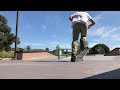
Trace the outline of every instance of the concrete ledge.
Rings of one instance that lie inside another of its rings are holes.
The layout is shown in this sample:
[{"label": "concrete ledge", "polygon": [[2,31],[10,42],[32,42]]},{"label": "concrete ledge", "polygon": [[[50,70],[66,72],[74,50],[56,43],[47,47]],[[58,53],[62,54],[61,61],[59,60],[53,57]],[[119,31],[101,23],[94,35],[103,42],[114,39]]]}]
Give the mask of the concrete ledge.
[{"label": "concrete ledge", "polygon": [[33,52],[27,53],[29,52],[25,53],[26,52],[22,53],[17,53],[17,59],[20,60],[31,60],[43,58],[48,57],[56,57],[48,52],[44,52],[46,51],[42,52]]}]

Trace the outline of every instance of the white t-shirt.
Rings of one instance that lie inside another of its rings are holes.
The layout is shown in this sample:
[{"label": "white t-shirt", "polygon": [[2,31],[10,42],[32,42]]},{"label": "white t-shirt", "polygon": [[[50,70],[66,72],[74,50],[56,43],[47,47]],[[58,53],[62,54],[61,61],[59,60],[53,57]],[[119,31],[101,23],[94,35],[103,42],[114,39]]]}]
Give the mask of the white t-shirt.
[{"label": "white t-shirt", "polygon": [[88,20],[92,19],[92,17],[86,12],[80,11],[82,12],[77,11],[79,12],[76,12],[70,16],[74,17],[73,18],[72,23],[72,28],[73,26],[73,25],[77,23],[78,22],[85,24],[87,24]]}]

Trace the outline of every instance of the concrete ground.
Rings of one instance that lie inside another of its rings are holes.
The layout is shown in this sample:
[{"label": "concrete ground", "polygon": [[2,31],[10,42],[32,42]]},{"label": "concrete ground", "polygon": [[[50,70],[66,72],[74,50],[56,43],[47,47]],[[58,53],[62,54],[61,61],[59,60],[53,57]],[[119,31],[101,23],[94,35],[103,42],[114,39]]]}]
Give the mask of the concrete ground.
[{"label": "concrete ground", "polygon": [[[120,65],[119,56],[114,57],[113,56],[111,60],[110,57],[106,59],[106,57],[102,57],[102,55],[100,59],[100,56],[95,57],[95,56],[90,58],[90,56],[86,56],[84,59],[84,61],[78,62],[70,62],[70,57],[64,59],[59,60],[56,58],[52,59],[34,60],[29,60],[31,61],[25,60],[8,60],[0,61],[0,79],[120,79]],[[96,58],[99,57],[99,59]],[[94,60],[91,59],[94,58]]]}]

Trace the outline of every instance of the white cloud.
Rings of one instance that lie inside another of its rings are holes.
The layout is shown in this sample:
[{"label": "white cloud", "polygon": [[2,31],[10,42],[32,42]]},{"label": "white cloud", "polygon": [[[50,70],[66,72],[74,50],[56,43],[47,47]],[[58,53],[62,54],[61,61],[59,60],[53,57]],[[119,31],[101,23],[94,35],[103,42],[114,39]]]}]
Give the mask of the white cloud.
[{"label": "white cloud", "polygon": [[[119,32],[120,28],[120,27],[104,26],[100,27],[98,27],[98,28],[94,30],[90,30],[88,33],[89,38],[90,37],[92,37],[90,36],[95,37],[95,40],[97,36],[100,42],[102,40],[106,41],[110,40],[114,41],[112,40],[119,41],[120,41],[119,36],[120,38],[120,32],[119,34],[120,30]],[[93,39],[94,39],[94,38],[93,37]]]},{"label": "white cloud", "polygon": [[88,38],[90,38],[89,42],[89,46],[92,47],[97,44],[102,43],[103,44],[107,44],[107,45],[111,50],[117,47],[120,47],[120,43],[119,45],[120,39],[119,40],[120,34],[120,26],[114,26],[104,25],[102,21],[101,20],[105,21],[104,20],[104,16],[106,16],[106,12],[107,11],[103,12],[92,19],[94,19],[96,23],[96,25],[91,28],[88,32]]},{"label": "white cloud", "polygon": [[97,26],[91,30],[88,31],[88,35],[93,36],[102,36],[103,34],[104,33],[108,31],[109,31],[110,27],[108,26],[98,26],[97,28]]},{"label": "white cloud", "polygon": [[29,45],[29,43],[23,43],[21,44],[28,45]]},{"label": "white cloud", "polygon": [[104,18],[103,16],[105,12],[102,12],[102,13],[98,15],[93,18],[94,21],[97,22],[101,19],[105,19]]},{"label": "white cloud", "polygon": [[46,44],[44,43],[27,43],[29,42],[21,43],[21,44],[26,46],[37,47],[43,48],[47,47],[51,49],[52,50],[56,49],[56,47],[58,44],[60,48],[67,49],[71,49],[71,43],[65,43],[67,42],[63,43],[58,41],[48,42],[47,40]]},{"label": "white cloud", "polygon": [[109,27],[111,28],[107,28],[105,33],[102,33],[104,34],[100,37],[105,38],[109,38],[109,37],[114,39],[115,38],[120,35],[117,31],[120,30],[120,27]]},{"label": "white cloud", "polygon": [[61,43],[60,46],[61,48],[66,49],[71,49],[71,44],[67,43]]},{"label": "white cloud", "polygon": [[61,43],[57,41],[53,41],[55,42],[51,42],[50,45],[53,47],[55,47]]},{"label": "white cloud", "polygon": [[120,34],[115,34],[117,35],[112,35],[111,38],[115,41],[120,41]]},{"label": "white cloud", "polygon": [[111,45],[109,46],[110,50],[114,50],[112,49],[119,47],[120,49],[120,44],[115,44],[117,45]]},{"label": "white cloud", "polygon": [[96,42],[100,42],[100,39],[94,39],[91,41]]},{"label": "white cloud", "polygon": [[99,15],[95,17],[92,19],[96,22],[97,22],[104,17],[101,16],[103,15]]},{"label": "white cloud", "polygon": [[91,48],[95,45],[100,43],[94,42],[89,42],[89,47]]},{"label": "white cloud", "polygon": [[28,43],[26,42],[21,44],[27,45],[38,46],[44,46],[44,44],[38,43]]},{"label": "white cloud", "polygon": [[107,45],[110,49],[111,50],[117,47],[120,47],[120,43],[119,45],[120,39],[119,40],[120,36],[120,25],[119,27],[109,26],[96,26],[96,29],[90,30],[88,33],[88,38],[91,38],[89,42],[89,47],[93,47],[95,45],[100,43],[103,44],[107,44]]},{"label": "white cloud", "polygon": [[31,45],[38,46],[44,46],[44,44],[38,43],[31,43]]}]

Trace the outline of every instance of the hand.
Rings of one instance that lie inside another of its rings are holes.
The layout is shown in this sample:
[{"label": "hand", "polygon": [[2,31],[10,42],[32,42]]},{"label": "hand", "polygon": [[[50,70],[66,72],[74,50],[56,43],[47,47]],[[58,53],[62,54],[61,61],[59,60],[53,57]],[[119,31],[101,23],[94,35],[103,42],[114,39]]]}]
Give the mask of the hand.
[{"label": "hand", "polygon": [[72,18],[70,15],[69,19],[72,23],[73,18],[73,16]]},{"label": "hand", "polygon": [[88,29],[90,29],[91,25],[88,25]]},{"label": "hand", "polygon": [[91,26],[95,25],[95,23],[93,19],[90,19],[91,24],[88,26],[88,28],[89,30]]},{"label": "hand", "polygon": [[91,25],[90,23],[91,26],[95,25],[95,21],[92,19],[90,19]]}]

